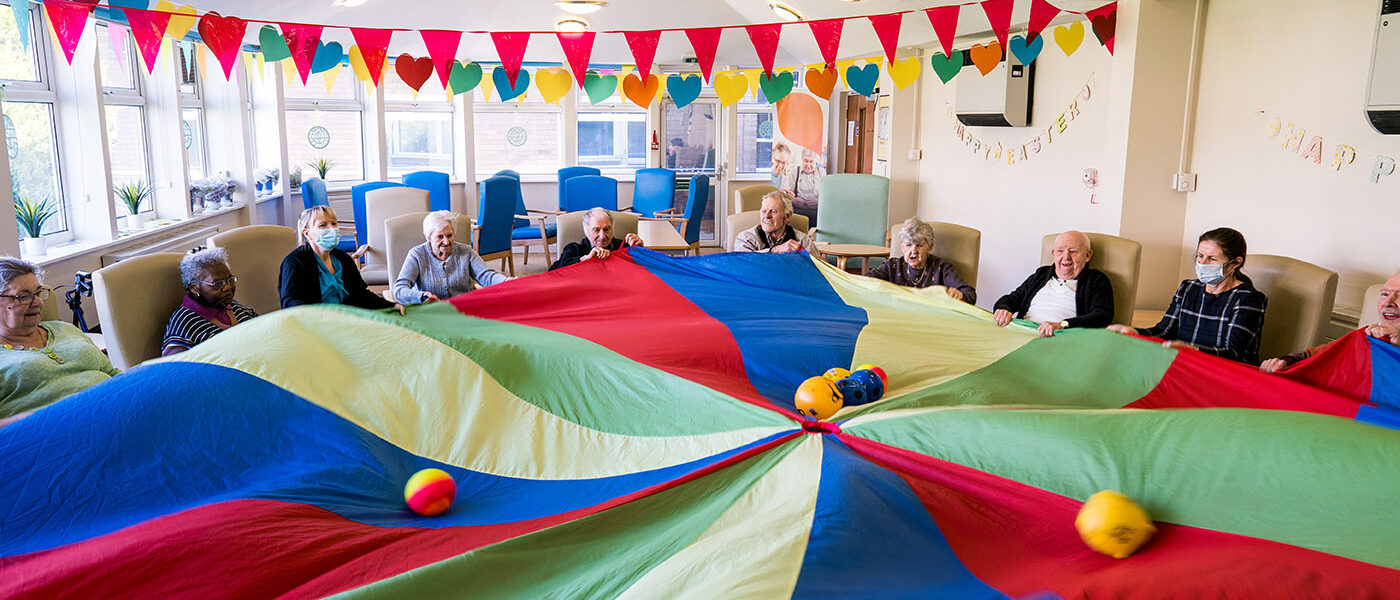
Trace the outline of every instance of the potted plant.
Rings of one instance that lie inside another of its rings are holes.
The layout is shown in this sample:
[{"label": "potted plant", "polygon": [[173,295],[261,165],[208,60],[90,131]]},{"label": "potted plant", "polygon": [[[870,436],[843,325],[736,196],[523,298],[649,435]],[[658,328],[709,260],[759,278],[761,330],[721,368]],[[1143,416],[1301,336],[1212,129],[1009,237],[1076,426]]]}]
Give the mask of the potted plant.
[{"label": "potted plant", "polygon": [[305,164],[317,171],[318,175],[322,180],[326,180],[327,172],[335,166],[334,161],[321,157],[317,157]]},{"label": "potted plant", "polygon": [[14,204],[17,222],[27,237],[21,241],[23,254],[27,256],[46,255],[46,243],[42,236],[43,229],[48,220],[57,215],[58,206],[46,198],[37,202],[30,198],[17,194],[14,198]]},{"label": "potted plant", "polygon": [[143,224],[143,217],[140,213],[141,205],[154,189],[150,184],[143,181],[138,180],[121,185],[115,186],[114,191],[116,195],[122,202],[130,213],[126,217],[127,228],[133,230],[140,229]]},{"label": "potted plant", "polygon": [[298,190],[302,182],[303,174],[300,166],[297,166],[290,171],[289,182],[290,187],[294,190]]}]

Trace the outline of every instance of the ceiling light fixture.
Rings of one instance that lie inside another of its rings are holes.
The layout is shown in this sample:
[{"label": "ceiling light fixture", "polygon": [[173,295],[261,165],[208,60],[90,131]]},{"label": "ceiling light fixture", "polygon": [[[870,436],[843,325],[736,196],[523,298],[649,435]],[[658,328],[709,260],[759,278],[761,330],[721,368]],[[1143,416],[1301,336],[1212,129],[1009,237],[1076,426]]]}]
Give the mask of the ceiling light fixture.
[{"label": "ceiling light fixture", "polygon": [[768,4],[773,13],[781,20],[785,22],[795,22],[805,20],[805,17],[794,8],[782,2],[775,1]]},{"label": "ceiling light fixture", "polygon": [[368,0],[334,0],[332,4],[333,6],[344,7],[356,7],[365,4]]},{"label": "ceiling light fixture", "polygon": [[590,25],[588,21],[581,17],[567,17],[555,22],[555,30],[560,33],[582,33],[587,31]]},{"label": "ceiling light fixture", "polygon": [[591,14],[605,7],[609,4],[606,0],[557,0],[554,4],[559,8],[567,12],[578,15],[584,15]]}]

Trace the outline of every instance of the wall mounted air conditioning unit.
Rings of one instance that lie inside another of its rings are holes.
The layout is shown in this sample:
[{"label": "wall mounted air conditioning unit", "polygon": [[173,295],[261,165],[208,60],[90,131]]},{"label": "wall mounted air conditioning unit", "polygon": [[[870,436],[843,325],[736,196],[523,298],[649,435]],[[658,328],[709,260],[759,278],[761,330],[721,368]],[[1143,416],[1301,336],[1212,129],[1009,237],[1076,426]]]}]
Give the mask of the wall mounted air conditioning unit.
[{"label": "wall mounted air conditioning unit", "polygon": [[1005,59],[984,77],[970,61],[970,53],[964,52],[964,69],[956,79],[955,113],[960,122],[968,126],[1024,127],[1029,125],[1033,98],[1034,63],[1024,66],[1012,53],[1006,53]]},{"label": "wall mounted air conditioning unit", "polygon": [[1380,4],[1380,11],[1373,48],[1373,54],[1368,88],[1366,114],[1373,127],[1382,134],[1400,134],[1400,0],[1383,0]]}]

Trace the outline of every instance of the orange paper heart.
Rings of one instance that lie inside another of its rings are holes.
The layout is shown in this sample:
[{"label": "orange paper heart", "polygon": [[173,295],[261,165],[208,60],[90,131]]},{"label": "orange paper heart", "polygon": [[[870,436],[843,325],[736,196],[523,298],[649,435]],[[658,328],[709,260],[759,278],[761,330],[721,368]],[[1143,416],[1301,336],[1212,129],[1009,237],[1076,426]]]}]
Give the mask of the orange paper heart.
[{"label": "orange paper heart", "polygon": [[804,77],[805,84],[809,91],[810,91],[819,98],[825,99],[829,99],[834,91],[835,85],[838,79],[838,73],[833,69],[824,69],[808,69]]},{"label": "orange paper heart", "polygon": [[624,94],[630,101],[642,108],[647,108],[657,96],[661,89],[660,79],[655,75],[649,75],[645,84],[636,73],[630,73],[624,78],[622,86]]},{"label": "orange paper heart", "polygon": [[987,45],[975,44],[970,49],[971,60],[981,73],[984,76],[991,72],[1002,61],[1002,50],[1001,45],[997,42],[993,42]]}]

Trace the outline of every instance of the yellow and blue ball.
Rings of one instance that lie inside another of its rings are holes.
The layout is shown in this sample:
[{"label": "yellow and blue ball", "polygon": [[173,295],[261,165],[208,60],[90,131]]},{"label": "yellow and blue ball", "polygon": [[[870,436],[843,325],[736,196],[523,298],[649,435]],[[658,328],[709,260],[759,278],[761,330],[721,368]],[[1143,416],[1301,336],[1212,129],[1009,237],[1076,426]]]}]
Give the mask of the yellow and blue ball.
[{"label": "yellow and blue ball", "polygon": [[802,415],[816,419],[825,419],[835,414],[843,405],[843,396],[837,388],[836,383],[824,376],[817,376],[806,379],[797,389],[794,398],[794,402],[797,412]]},{"label": "yellow and blue ball", "polygon": [[834,382],[850,376],[851,371],[838,367],[833,367],[824,373],[822,376]]},{"label": "yellow and blue ball", "polygon": [[405,486],[404,497],[409,508],[415,513],[425,516],[435,516],[441,514],[450,508],[455,498],[456,486],[454,479],[448,473],[436,468],[429,468],[418,471],[410,478]]},{"label": "yellow and blue ball", "polygon": [[885,388],[887,388],[889,384],[886,372],[880,367],[873,364],[867,364],[858,365],[855,370],[869,370],[875,373],[881,380]]}]

